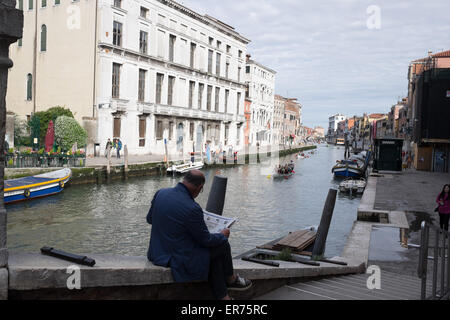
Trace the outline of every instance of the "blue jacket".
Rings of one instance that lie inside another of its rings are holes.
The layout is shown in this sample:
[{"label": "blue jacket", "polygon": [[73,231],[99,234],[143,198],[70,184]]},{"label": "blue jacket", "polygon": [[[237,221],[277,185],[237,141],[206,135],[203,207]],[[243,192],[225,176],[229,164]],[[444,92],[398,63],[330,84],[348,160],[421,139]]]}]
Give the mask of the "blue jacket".
[{"label": "blue jacket", "polygon": [[152,225],[148,255],[148,259],[158,266],[170,267],[174,281],[178,282],[205,281],[208,279],[210,256],[210,248],[219,246],[229,240],[221,233],[215,234],[210,234],[204,221],[202,208],[196,203],[186,187],[182,183],[178,183],[176,187],[159,190],[155,195],[152,201],[150,209],[147,216],[147,222]]}]

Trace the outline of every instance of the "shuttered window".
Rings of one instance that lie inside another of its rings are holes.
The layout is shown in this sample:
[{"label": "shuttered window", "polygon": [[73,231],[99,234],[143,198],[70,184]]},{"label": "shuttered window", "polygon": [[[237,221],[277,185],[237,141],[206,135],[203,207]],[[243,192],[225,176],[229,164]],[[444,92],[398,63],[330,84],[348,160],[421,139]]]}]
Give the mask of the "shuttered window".
[{"label": "shuttered window", "polygon": [[121,118],[114,118],[113,129],[113,136],[114,138],[118,138],[120,137],[121,127]]},{"label": "shuttered window", "polygon": [[139,145],[140,147],[144,147],[145,145],[146,127],[146,117],[142,116],[143,117],[139,117]]},{"label": "shuttered window", "polygon": [[46,25],[42,25],[41,28],[41,52],[45,52],[46,51],[47,43],[47,29]]},{"label": "shuttered window", "polygon": [[168,89],[168,98],[167,103],[168,105],[172,105],[173,103],[173,92],[175,80],[175,77],[171,76],[169,76]]},{"label": "shuttered window", "polygon": [[29,10],[32,10],[34,5],[34,0],[29,0],[29,8],[28,6]]},{"label": "shuttered window", "polygon": [[160,104],[161,102],[162,82],[163,84],[164,75],[162,74],[157,73],[156,86],[156,96],[155,100],[157,104]]},{"label": "shuttered window", "polygon": [[119,98],[120,88],[120,73],[121,65],[116,63],[113,63],[112,78],[112,98]]},{"label": "shuttered window", "polygon": [[41,7],[46,7],[47,5],[47,1],[46,0],[42,0],[41,3]]},{"label": "shuttered window", "polygon": [[145,101],[145,86],[146,74],[146,70],[140,69],[139,70],[139,75],[138,94],[138,101],[142,102]]},{"label": "shuttered window", "polygon": [[189,108],[192,108],[193,106],[193,98],[195,86],[195,82],[194,81],[190,81],[189,84],[189,100],[188,105],[189,103]]},{"label": "shuttered window", "polygon": [[122,23],[115,21],[113,23],[113,45],[120,46],[122,46]]},{"label": "shuttered window", "polygon": [[163,137],[163,122],[159,120],[158,120],[156,124],[156,139],[162,139]]},{"label": "shuttered window", "polygon": [[32,100],[32,76],[33,75],[29,74],[27,76],[27,100],[30,101]]},{"label": "shuttered window", "polygon": [[220,93],[220,89],[221,88],[217,87],[215,89],[215,112],[219,112],[219,103]]},{"label": "shuttered window", "polygon": [[211,100],[212,90],[212,86],[209,86],[208,84],[207,91],[207,110],[210,111],[211,109]]},{"label": "shuttered window", "polygon": [[148,40],[148,33],[144,31],[140,31],[140,53],[147,54]]},{"label": "shuttered window", "polygon": [[229,94],[229,90],[227,90],[229,89],[225,90],[225,100],[224,113],[227,113],[228,111],[228,106]]},{"label": "shuttered window", "polygon": [[198,109],[202,109],[203,94],[204,88],[204,84],[199,83],[198,92]]}]

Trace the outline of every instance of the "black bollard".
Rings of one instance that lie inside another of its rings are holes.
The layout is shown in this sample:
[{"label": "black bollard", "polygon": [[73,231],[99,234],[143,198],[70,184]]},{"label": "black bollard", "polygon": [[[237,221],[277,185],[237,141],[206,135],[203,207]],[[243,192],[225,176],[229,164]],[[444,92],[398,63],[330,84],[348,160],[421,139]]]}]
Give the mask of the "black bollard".
[{"label": "black bollard", "polygon": [[225,200],[227,181],[227,177],[219,176],[215,176],[213,182],[206,207],[206,211],[220,215],[222,215]]},{"label": "black bollard", "polygon": [[318,260],[322,259],[325,251],[325,247],[327,236],[333,213],[336,200],[337,190],[335,189],[330,189],[326,200],[321,219],[320,224],[317,231],[316,240],[315,239],[311,260]]}]

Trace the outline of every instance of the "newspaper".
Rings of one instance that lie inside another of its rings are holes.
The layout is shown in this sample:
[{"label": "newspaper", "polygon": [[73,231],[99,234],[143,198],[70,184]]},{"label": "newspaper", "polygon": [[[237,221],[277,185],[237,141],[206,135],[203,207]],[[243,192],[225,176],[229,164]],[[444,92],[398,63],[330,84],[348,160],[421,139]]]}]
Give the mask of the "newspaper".
[{"label": "newspaper", "polygon": [[220,233],[223,229],[230,228],[237,220],[238,219],[221,216],[213,213],[212,213],[205,211],[203,211],[204,215],[204,219],[207,227],[210,233]]}]

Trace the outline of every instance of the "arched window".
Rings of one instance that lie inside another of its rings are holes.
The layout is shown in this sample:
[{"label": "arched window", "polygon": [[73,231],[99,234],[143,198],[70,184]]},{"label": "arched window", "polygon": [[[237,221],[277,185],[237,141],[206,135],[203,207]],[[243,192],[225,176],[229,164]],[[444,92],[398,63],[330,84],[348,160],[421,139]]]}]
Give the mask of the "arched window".
[{"label": "arched window", "polygon": [[41,52],[45,52],[46,51],[47,41],[47,29],[46,25],[42,25],[41,30]]},{"label": "arched window", "polygon": [[27,100],[30,101],[32,100],[32,76],[33,75],[29,74],[27,76]]}]

